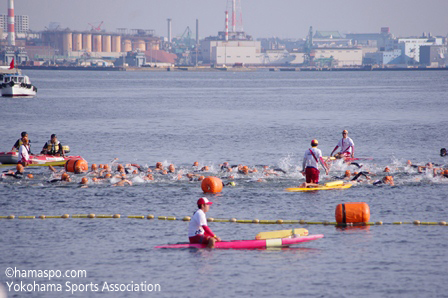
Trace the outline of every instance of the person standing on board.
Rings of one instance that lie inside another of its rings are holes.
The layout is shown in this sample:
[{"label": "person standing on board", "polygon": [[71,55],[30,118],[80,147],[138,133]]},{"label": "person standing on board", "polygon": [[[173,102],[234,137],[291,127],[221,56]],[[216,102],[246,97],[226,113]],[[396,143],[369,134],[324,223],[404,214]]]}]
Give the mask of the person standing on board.
[{"label": "person standing on board", "polygon": [[318,169],[318,163],[320,162],[322,166],[325,170],[328,176],[329,168],[323,159],[321,150],[317,148],[319,142],[315,139],[311,141],[311,147],[305,153],[302,166],[302,173],[306,178],[306,183],[318,184],[319,180],[319,175],[320,171]]},{"label": "person standing on board", "polygon": [[214,248],[216,241],[221,241],[221,239],[214,234],[208,226],[206,217],[205,213],[209,211],[212,204],[207,198],[203,197],[197,201],[198,209],[194,214],[190,221],[189,226],[188,234],[190,243],[208,244],[207,245],[208,248]]},{"label": "person standing on board", "polygon": [[341,148],[340,152],[336,154],[335,155],[336,158],[349,157],[354,158],[354,143],[352,139],[348,137],[348,131],[344,129],[342,133],[343,137],[342,139],[341,139],[333,150],[330,156],[333,156],[333,153],[339,148]]}]

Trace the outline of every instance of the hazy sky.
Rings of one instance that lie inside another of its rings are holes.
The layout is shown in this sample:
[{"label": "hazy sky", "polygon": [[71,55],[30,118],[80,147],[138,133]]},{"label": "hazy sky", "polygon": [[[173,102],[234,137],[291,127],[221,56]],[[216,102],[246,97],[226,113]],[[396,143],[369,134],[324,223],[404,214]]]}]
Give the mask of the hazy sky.
[{"label": "hazy sky", "polygon": [[[336,30],[342,33],[378,33],[381,27],[388,26],[395,36],[418,36],[425,32],[446,36],[448,32],[448,0],[307,0],[241,0],[244,31],[255,38],[262,37],[301,38],[306,36],[310,25],[316,30]],[[172,37],[180,36],[188,26],[195,32],[195,20],[199,19],[200,28],[199,37],[203,38],[224,30],[224,15],[227,5],[227,0],[73,0],[15,0],[15,15],[29,15],[31,30],[42,30],[52,22],[59,22],[62,28],[69,28],[73,30],[85,30],[90,29],[89,23],[96,25],[104,21],[102,28],[115,33],[116,28],[143,29],[154,29],[158,36],[167,36],[167,18],[172,18]],[[7,0],[0,0],[0,13],[7,14]]]}]

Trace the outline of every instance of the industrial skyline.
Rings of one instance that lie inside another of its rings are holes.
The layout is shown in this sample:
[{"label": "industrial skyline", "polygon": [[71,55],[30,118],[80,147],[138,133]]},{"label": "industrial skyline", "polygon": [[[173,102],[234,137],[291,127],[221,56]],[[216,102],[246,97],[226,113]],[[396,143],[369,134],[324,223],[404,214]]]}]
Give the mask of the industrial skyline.
[{"label": "industrial skyline", "polygon": [[[305,37],[310,25],[321,30],[338,30],[344,33],[377,32],[380,27],[389,26],[396,36],[417,36],[429,31],[434,35],[447,36],[448,20],[445,15],[448,10],[448,0],[429,0],[424,3],[416,0],[380,0],[364,2],[353,0],[334,1],[330,0],[310,1],[284,0],[241,0],[244,30],[255,38],[266,37],[296,38]],[[218,31],[223,31],[225,27],[223,13],[226,9],[227,0],[193,0],[189,1],[169,0],[162,1],[148,0],[82,0],[72,1],[68,6],[68,1],[52,0],[18,0],[15,4],[16,15],[28,15],[30,19],[30,29],[37,31],[44,30],[52,22],[58,22],[62,28],[69,28],[73,30],[90,30],[92,24],[96,26],[103,22],[101,28],[113,33],[118,28],[135,28],[154,29],[157,36],[167,36],[166,18],[172,19],[172,31],[173,37],[181,35],[187,26],[194,27],[197,18],[200,23],[200,38],[216,35]],[[0,12],[7,15],[7,1],[0,1]]]}]

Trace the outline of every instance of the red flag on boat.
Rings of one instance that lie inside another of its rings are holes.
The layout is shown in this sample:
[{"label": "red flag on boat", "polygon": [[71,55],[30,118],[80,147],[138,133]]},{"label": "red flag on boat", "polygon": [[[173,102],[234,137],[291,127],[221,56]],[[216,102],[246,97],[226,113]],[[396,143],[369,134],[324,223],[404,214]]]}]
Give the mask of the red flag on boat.
[{"label": "red flag on boat", "polygon": [[8,69],[14,69],[14,58],[13,58],[10,64],[10,68]]}]

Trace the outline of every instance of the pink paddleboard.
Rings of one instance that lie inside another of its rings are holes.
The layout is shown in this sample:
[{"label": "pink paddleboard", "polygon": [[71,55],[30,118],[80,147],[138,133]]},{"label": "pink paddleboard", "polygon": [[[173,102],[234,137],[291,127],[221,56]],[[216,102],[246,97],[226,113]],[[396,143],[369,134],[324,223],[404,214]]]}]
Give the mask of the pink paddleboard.
[{"label": "pink paddleboard", "polygon": [[[285,247],[296,244],[316,240],[324,237],[324,234],[315,234],[317,235],[302,236],[291,238],[282,238],[259,240],[245,240],[223,241],[215,243],[215,249],[259,249],[275,247]],[[154,248],[205,248],[208,246],[204,244],[194,244],[185,243],[181,244],[176,244],[157,246]]]}]

